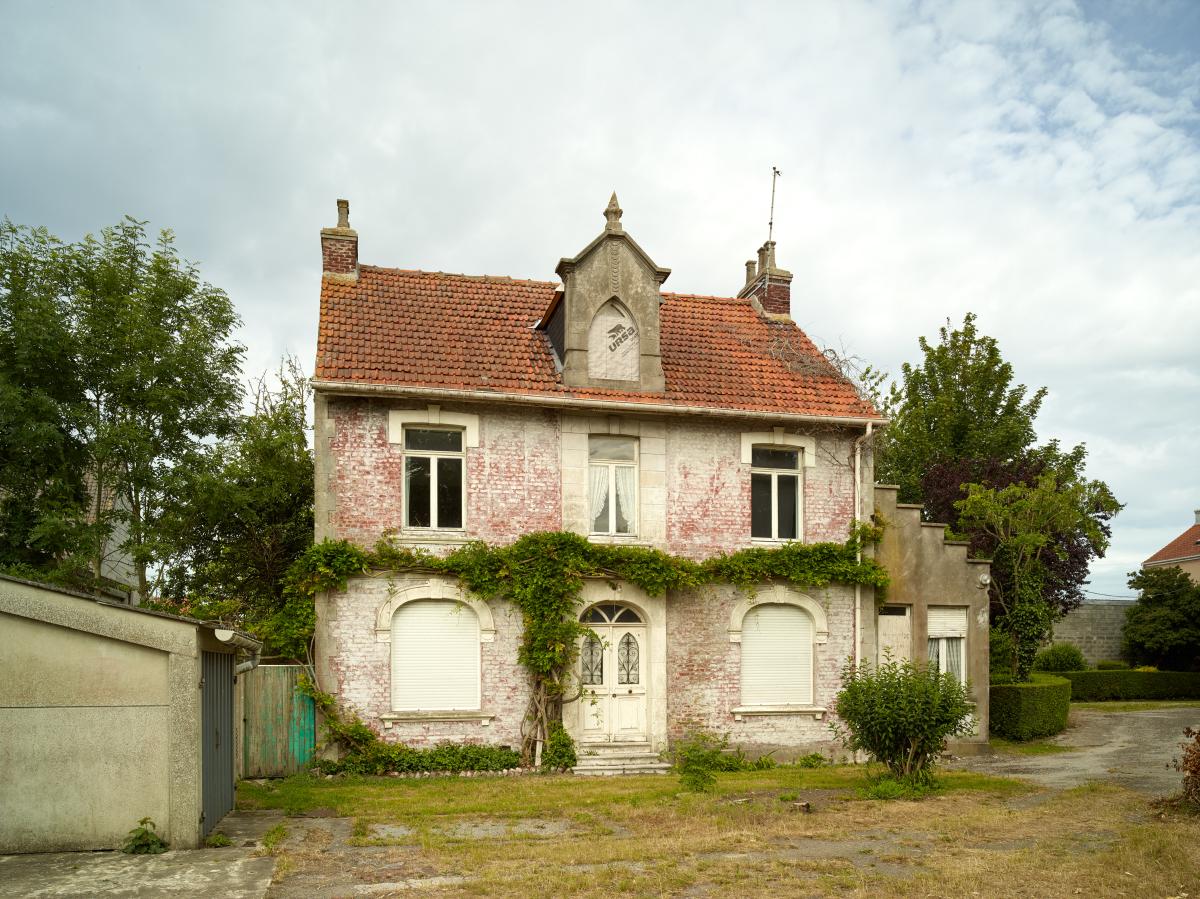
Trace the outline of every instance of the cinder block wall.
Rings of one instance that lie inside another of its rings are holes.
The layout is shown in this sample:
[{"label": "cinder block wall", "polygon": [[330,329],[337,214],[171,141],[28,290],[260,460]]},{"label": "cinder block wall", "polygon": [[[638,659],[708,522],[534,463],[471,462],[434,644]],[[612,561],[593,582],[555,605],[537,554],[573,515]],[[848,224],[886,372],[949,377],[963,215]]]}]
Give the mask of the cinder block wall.
[{"label": "cinder block wall", "polygon": [[1070,642],[1079,647],[1089,665],[1095,666],[1098,661],[1120,658],[1121,647],[1126,610],[1136,603],[1132,600],[1117,600],[1105,602],[1087,602],[1069,614],[1054,626],[1054,642]]}]

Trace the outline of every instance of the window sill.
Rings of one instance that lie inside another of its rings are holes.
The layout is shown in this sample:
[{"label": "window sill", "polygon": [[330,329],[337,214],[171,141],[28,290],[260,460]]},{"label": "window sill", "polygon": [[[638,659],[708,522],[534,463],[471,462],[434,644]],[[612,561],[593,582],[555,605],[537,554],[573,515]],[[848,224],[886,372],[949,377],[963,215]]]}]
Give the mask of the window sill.
[{"label": "window sill", "polygon": [[794,716],[811,716],[816,720],[824,720],[829,710],[824,707],[797,705],[778,705],[776,706],[750,706],[738,707],[731,709],[735,721],[741,721],[745,718],[749,717],[789,715]]},{"label": "window sill", "polygon": [[427,530],[409,529],[403,529],[390,537],[393,543],[409,543],[413,542],[430,543],[466,543],[469,539],[465,529],[431,529]]},{"label": "window sill", "polygon": [[593,534],[587,535],[588,541],[596,544],[617,545],[635,545],[650,546],[649,541],[643,540],[639,536],[622,534],[617,535],[611,534]]},{"label": "window sill", "polygon": [[754,546],[771,547],[780,547],[790,543],[800,543],[804,542],[802,536],[794,538],[752,538],[750,543]]},{"label": "window sill", "polygon": [[489,726],[495,715],[481,711],[463,710],[450,710],[446,711],[406,711],[392,712],[379,716],[387,730],[395,723],[444,722],[455,721],[477,721],[484,727]]}]

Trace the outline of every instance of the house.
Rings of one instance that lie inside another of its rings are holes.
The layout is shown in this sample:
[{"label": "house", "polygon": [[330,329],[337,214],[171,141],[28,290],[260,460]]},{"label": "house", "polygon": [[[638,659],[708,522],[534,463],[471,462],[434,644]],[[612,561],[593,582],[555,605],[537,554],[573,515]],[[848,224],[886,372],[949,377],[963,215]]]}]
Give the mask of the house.
[{"label": "house", "polygon": [[[576,255],[558,261],[555,282],[377,267],[360,264],[346,201],[338,200],[338,225],[321,231],[323,273],[315,379],[316,535],[373,545],[384,533],[399,544],[441,552],[473,539],[504,545],[532,531],[574,531],[595,542],[649,546],[697,560],[750,547],[845,540],[854,521],[869,519],[876,505],[869,441],[884,419],[790,319],[792,274],[777,265],[771,241],[746,266],[745,282],[733,298],[663,292],[669,274],[626,232],[614,193],[601,232]],[[651,757],[690,729],[712,730],[753,751],[807,751],[830,744],[829,715],[846,660],[876,659],[876,599],[871,589],[844,584],[800,591],[786,583],[763,583],[750,594],[722,585],[652,597],[628,582],[593,579],[584,587],[580,617],[597,635],[583,642],[578,675],[588,698],[564,706],[564,725],[591,758],[614,752]],[[319,682],[391,739],[422,746],[446,739],[518,745],[530,684],[516,657],[522,618],[509,603],[468,595],[453,578],[417,573],[352,578],[345,590],[318,597],[316,663]],[[893,651],[972,679],[982,734],[986,735],[986,594],[977,581],[982,568],[894,503],[891,511],[907,523],[885,541],[907,534],[917,543],[888,550],[910,576],[888,615]],[[935,557],[955,569],[944,584]],[[922,564],[940,573],[914,582]]]},{"label": "house", "polygon": [[142,817],[150,817],[172,848],[195,848],[234,805],[235,674],[256,665],[261,643],[237,631],[0,575],[0,769],[0,853],[116,849]]},{"label": "house", "polygon": [[1194,523],[1166,545],[1143,562],[1144,568],[1171,567],[1179,567],[1195,581],[1200,584],[1200,509],[1194,511],[1195,519]]}]

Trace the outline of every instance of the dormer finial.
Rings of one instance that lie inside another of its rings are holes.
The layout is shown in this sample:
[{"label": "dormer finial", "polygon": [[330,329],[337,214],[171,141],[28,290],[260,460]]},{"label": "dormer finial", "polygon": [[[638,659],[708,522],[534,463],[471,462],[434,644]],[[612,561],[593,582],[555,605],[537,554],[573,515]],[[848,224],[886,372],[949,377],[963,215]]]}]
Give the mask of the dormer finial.
[{"label": "dormer finial", "polygon": [[607,220],[606,231],[610,231],[619,232],[623,230],[620,220],[623,212],[619,205],[615,191],[611,195],[610,200],[604,214]]}]

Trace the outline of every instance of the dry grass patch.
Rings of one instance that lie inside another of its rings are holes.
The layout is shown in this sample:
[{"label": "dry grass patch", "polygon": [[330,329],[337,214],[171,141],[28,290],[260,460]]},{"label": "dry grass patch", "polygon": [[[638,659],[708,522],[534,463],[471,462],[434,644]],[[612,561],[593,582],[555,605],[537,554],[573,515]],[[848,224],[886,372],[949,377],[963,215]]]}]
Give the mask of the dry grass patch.
[{"label": "dry grass patch", "polygon": [[[964,772],[945,773],[946,791],[921,801],[865,801],[856,797],[865,770],[851,767],[809,771],[790,768],[722,775],[714,794],[682,794],[673,777],[480,779],[320,781],[306,778],[240,792],[242,804],[263,807],[332,806],[356,820],[308,819],[292,826],[344,827],[345,840],[309,850],[297,835],[283,849],[294,868],[281,881],[301,895],[310,878],[343,872],[345,892],[380,875],[369,870],[401,871],[422,882],[422,895],[523,897],[546,894],[550,883],[557,896],[676,896],[881,895],[914,896],[1178,895],[1181,884],[1200,884],[1200,819],[1152,811],[1143,797],[1115,786],[1093,785],[1058,793]],[[791,797],[811,800],[812,813],[801,811]],[[387,853],[356,859],[354,853]]]}]

